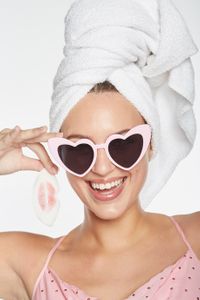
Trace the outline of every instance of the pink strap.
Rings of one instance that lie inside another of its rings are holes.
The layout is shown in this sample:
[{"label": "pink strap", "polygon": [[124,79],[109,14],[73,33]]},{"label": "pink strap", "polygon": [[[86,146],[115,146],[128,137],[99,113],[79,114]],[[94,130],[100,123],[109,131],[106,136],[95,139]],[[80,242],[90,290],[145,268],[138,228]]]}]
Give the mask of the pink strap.
[{"label": "pink strap", "polygon": [[178,223],[177,223],[173,217],[174,216],[169,216],[172,221],[175,225],[178,231],[182,237],[185,243],[189,249],[193,252],[193,250],[184,233],[182,229]]},{"label": "pink strap", "polygon": [[46,260],[44,267],[44,269],[46,268],[52,256],[61,243],[65,237],[66,235],[62,236],[61,236],[56,243],[49,253]]},{"label": "pink strap", "polygon": [[42,277],[49,262],[49,261],[54,253],[61,243],[66,236],[66,235],[62,236],[61,236],[53,247],[50,251],[48,255],[45,263],[44,266],[41,271],[36,281],[33,291],[32,296],[32,300],[34,299],[34,296],[38,285],[41,278]]}]

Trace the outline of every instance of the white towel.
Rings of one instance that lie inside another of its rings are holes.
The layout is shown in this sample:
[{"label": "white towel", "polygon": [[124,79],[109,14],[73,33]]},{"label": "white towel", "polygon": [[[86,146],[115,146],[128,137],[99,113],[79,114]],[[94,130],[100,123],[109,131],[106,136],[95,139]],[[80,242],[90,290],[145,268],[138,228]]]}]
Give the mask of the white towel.
[{"label": "white towel", "polygon": [[170,0],[78,0],[72,4],[65,18],[65,46],[63,50],[64,56],[59,66],[54,80],[52,100],[49,114],[51,131],[59,131],[63,121],[70,110],[96,83],[108,80],[134,105],[152,127],[153,133],[152,140],[153,156],[150,162],[147,178],[140,195],[141,206],[145,209],[166,183],[180,161],[188,155],[192,148],[196,137],[196,122],[193,110],[194,94],[194,71],[190,57],[198,51],[181,14]]}]

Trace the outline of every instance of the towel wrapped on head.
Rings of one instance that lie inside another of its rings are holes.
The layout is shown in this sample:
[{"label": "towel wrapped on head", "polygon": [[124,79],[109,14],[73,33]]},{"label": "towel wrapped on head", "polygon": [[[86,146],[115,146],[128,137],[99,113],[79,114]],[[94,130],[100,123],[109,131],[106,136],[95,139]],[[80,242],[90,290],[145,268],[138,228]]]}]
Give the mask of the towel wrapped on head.
[{"label": "towel wrapped on head", "polygon": [[97,83],[107,81],[111,82],[123,96],[134,105],[152,128],[152,141],[153,155],[149,163],[149,168],[147,178],[140,195],[141,206],[145,209],[169,179],[179,162],[188,155],[192,148],[196,137],[196,122],[193,110],[194,96],[194,73],[191,58],[198,50],[180,13],[170,0],[78,0],[72,4],[65,18],[65,39],[64,56],[58,68],[53,84],[54,90],[49,114],[50,120],[50,131],[59,131],[66,116],[74,105],[90,91]]}]

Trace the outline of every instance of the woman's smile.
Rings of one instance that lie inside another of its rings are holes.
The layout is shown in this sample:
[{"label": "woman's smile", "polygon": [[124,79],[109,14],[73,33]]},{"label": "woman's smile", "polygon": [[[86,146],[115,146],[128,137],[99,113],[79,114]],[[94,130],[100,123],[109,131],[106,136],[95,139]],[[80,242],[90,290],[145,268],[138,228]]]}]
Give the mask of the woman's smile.
[{"label": "woman's smile", "polygon": [[[93,183],[93,187],[90,181],[87,182],[88,184],[90,194],[96,199],[94,200],[102,201],[106,201],[117,200],[118,197],[122,192],[125,187],[125,182],[127,178],[127,177],[128,176],[124,177],[120,180],[118,180],[114,182],[111,183],[113,183],[111,187],[108,188],[110,189],[102,189],[101,183],[100,185],[97,186],[99,187],[94,188],[95,185]],[[106,186],[105,184],[104,188]]]}]

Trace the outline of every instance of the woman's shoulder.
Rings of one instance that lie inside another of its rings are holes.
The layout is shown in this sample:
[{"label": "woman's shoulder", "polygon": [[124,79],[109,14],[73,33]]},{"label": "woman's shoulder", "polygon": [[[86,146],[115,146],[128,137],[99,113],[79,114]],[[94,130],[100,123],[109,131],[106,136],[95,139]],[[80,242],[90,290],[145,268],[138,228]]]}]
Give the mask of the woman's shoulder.
[{"label": "woman's shoulder", "polygon": [[174,215],[173,218],[178,222],[180,226],[183,226],[185,230],[189,230],[193,233],[195,233],[196,229],[198,231],[200,227],[200,211],[196,211],[188,214],[184,214]]},{"label": "woman's shoulder", "polygon": [[17,257],[18,258],[25,254],[27,251],[27,255],[32,253],[37,254],[37,250],[39,251],[46,248],[47,249],[53,245],[57,239],[58,238],[54,238],[40,234],[20,231],[11,231],[9,232],[0,232],[0,247],[2,251],[1,253],[8,262],[12,263],[13,258]]},{"label": "woman's shoulder", "polygon": [[22,270],[24,272],[26,265],[24,262],[29,262],[28,264],[29,266],[33,264],[34,266],[41,260],[43,255],[45,256],[50,250],[56,242],[57,238],[53,238],[45,235],[34,233],[19,231],[12,231],[8,232],[0,232],[0,238],[1,258],[5,261],[14,269],[20,274]]},{"label": "woman's shoulder", "polygon": [[199,259],[200,259],[200,211],[197,211],[187,214],[174,215],[173,217],[177,222],[181,228],[187,240],[191,246],[193,250]]},{"label": "woman's shoulder", "polygon": [[57,239],[43,235],[34,233],[15,231],[11,231],[9,232],[0,232],[0,268],[4,270],[2,275],[0,271],[0,276],[2,280],[6,281],[8,285],[4,284],[4,290],[0,292],[11,297],[15,293],[19,298],[23,296],[23,299],[27,299],[27,291],[32,284],[33,277],[34,279],[34,274],[38,272],[38,269],[42,263],[45,259],[45,255],[50,251]]},{"label": "woman's shoulder", "polygon": [[19,281],[23,282],[25,286],[25,290],[29,290],[29,286],[32,287],[32,282],[38,274],[38,271],[44,263],[49,252],[56,242],[58,238],[54,238],[40,234],[27,232],[17,231],[12,231],[8,232],[0,232],[0,265],[1,263],[5,266],[7,266],[7,272],[9,272],[10,276],[18,276],[15,281],[17,286]]}]

